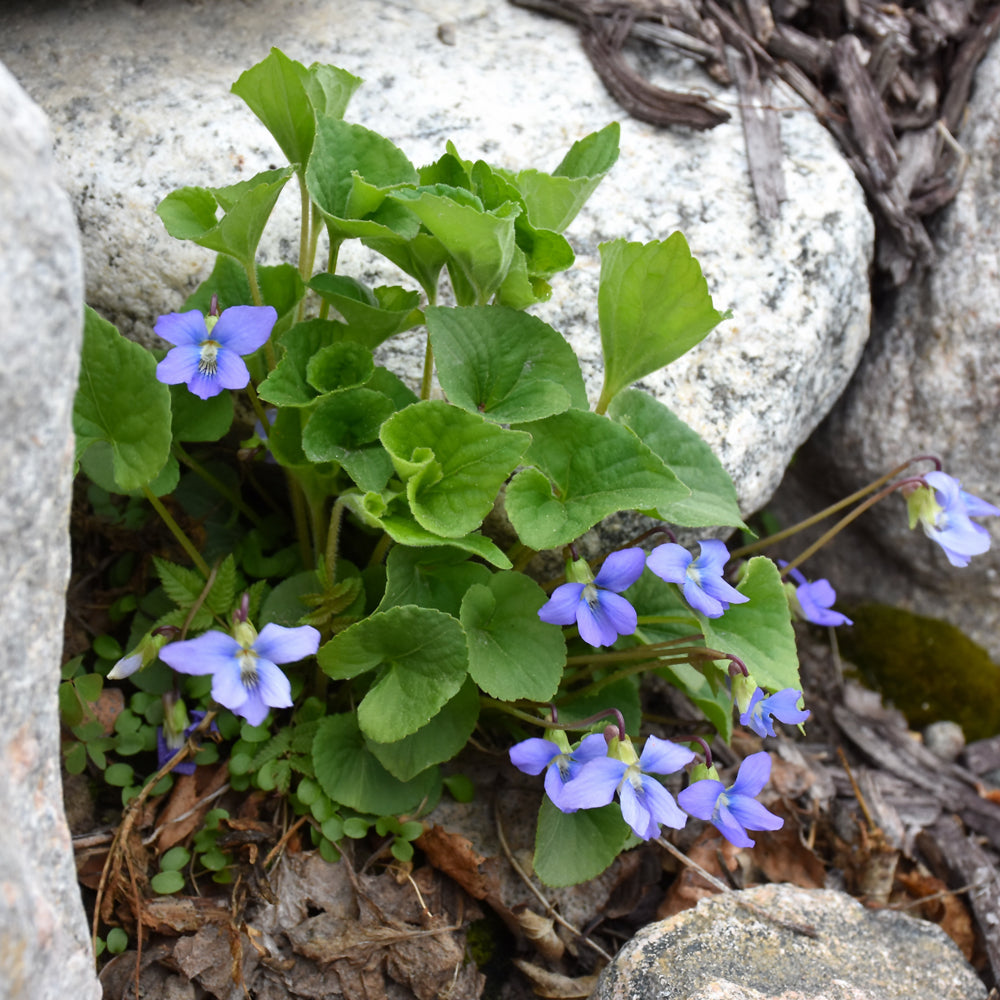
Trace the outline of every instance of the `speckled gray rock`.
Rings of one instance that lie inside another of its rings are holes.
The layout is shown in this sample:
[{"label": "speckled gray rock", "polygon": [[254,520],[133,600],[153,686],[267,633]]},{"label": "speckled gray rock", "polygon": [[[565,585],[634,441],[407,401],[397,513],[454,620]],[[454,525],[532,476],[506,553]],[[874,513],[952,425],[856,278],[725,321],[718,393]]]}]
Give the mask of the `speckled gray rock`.
[{"label": "speckled gray rock", "polygon": [[[874,232],[859,188],[828,134],[789,92],[779,94],[788,199],[771,225],[759,221],[751,194],[735,92],[722,92],[718,99],[733,110],[733,121],[708,133],[657,129],[629,119],[601,87],[570,25],[494,0],[379,0],[331,5],[325,0],[191,0],[140,5],[121,0],[86,5],[43,1],[0,14],[0,54],[55,121],[59,161],[83,229],[89,302],[131,336],[148,339],[155,316],[175,309],[209,267],[208,252],[169,240],[152,210],[175,186],[229,184],[279,161],[278,148],[228,87],[274,44],[296,60],[338,63],[368,81],[351,102],[349,117],[389,136],[418,164],[437,157],[450,137],[465,157],[483,156],[508,166],[553,168],[573,141],[615,119],[623,120],[621,160],[567,234],[578,254],[576,272],[556,280],[553,298],[537,312],[568,336],[581,358],[593,400],[600,382],[596,303],[600,240],[658,240],[681,228],[704,267],[717,307],[733,307],[735,316],[674,368],[643,383],[706,436],[734,477],[744,510],[757,509],[774,490],[790,457],[843,389],[866,341],[869,321],[868,270]],[[296,193],[289,184],[262,249],[268,262],[294,253]],[[696,67],[637,51],[654,83],[717,90]],[[350,245],[342,254],[343,271],[358,266],[368,281],[400,280]],[[415,378],[423,351],[416,336],[402,340],[388,363]],[[442,43],[437,28],[452,21],[454,45]]]},{"label": "speckled gray rock", "polygon": [[[770,885],[707,899],[668,920],[647,926],[620,950],[613,963],[603,973],[593,996],[594,1000],[984,1000],[986,988],[950,939],[937,926],[891,910],[869,910],[848,896],[829,890],[804,890],[788,885]],[[737,903],[741,898],[783,921],[815,928],[815,939],[770,922]]]},{"label": "speckled gray rock", "polygon": [[0,605],[0,906],[0,994],[7,1000],[89,1000],[100,996],[60,793],[58,695],[65,589],[69,573],[68,519],[73,455],[71,412],[77,377],[82,320],[82,281],[79,244],[69,200],[56,183],[51,154],[51,137],[43,115],[0,64],[0,300],[5,304],[0,326],[5,360],[0,369],[0,414],[5,432],[0,438],[0,577],[4,582],[4,598]]},{"label": "speckled gray rock", "polygon": [[[967,121],[959,137],[969,161],[959,196],[942,213],[935,235],[938,262],[929,275],[901,289],[894,309],[877,319],[869,346],[851,386],[803,454],[800,474],[794,470],[779,507],[789,520],[833,497],[846,495],[913,455],[936,453],[966,490],[1000,506],[1000,357],[997,350],[1000,309],[1000,104],[995,100],[1000,84],[1000,47],[995,44],[977,70]],[[960,569],[950,566],[942,552],[918,530],[910,534],[903,502],[893,497],[863,516],[856,531],[809,562],[808,575],[828,577],[845,601],[878,601],[949,621],[1000,659],[1000,517],[983,520],[995,539],[992,551]],[[927,463],[914,468],[928,472]]]}]

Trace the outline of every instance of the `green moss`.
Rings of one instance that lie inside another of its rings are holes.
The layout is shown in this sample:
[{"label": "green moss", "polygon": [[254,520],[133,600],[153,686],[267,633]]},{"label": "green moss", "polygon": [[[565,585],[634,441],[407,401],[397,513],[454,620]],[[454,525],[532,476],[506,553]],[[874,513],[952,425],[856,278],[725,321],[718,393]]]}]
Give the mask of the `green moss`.
[{"label": "green moss", "polygon": [[513,968],[511,960],[515,953],[516,944],[508,928],[493,910],[485,908],[485,916],[469,925],[466,934],[466,953],[487,978],[482,1000],[490,1000],[501,995],[505,984],[509,981]]},{"label": "green moss", "polygon": [[856,624],[837,631],[844,657],[857,666],[865,683],[879,691],[904,713],[914,728],[921,728],[932,721],[948,720],[960,723],[969,742],[1000,733],[1000,666],[993,662],[986,651],[951,624],[885,605],[865,605],[847,610]]}]

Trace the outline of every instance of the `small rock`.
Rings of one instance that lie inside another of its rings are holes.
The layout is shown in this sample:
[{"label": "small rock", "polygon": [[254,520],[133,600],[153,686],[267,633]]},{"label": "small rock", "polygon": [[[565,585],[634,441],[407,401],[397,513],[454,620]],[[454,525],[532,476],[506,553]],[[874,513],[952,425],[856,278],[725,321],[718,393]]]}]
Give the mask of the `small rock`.
[{"label": "small rock", "polygon": [[[648,926],[625,945],[603,973],[593,996],[598,1000],[771,1000],[984,1000],[986,988],[952,942],[938,926],[892,910],[868,910],[851,897],[829,890],[805,890],[789,885],[768,885],[709,898],[667,920]],[[780,921],[814,929],[814,938],[746,909],[740,902],[748,902]]]},{"label": "small rock", "polygon": [[951,763],[955,762],[964,749],[965,745],[965,738],[963,730],[957,723],[949,721],[938,721],[927,726],[923,731],[923,738],[925,746],[941,760]]}]

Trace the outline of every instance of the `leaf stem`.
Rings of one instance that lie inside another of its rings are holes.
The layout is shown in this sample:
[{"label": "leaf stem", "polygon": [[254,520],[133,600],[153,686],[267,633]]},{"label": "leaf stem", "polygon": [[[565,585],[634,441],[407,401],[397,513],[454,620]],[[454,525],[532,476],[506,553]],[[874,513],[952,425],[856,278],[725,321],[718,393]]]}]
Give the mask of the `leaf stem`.
[{"label": "leaf stem", "polygon": [[189,538],[160,500],[147,486],[141,487],[146,498],[194,564],[207,580],[211,572],[210,567],[195,547]]},{"label": "leaf stem", "polygon": [[189,468],[213,489],[228,501],[257,527],[262,528],[264,523],[262,518],[250,507],[246,504],[238,494],[223,483],[203,466],[199,461],[185,451],[179,443],[175,441],[172,445],[172,450],[178,460]]}]

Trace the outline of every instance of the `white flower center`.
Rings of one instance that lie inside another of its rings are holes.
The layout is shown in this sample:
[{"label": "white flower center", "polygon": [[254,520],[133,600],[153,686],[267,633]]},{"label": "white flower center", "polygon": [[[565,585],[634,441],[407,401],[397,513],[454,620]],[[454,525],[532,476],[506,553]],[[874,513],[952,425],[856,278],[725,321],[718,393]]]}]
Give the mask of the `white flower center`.
[{"label": "white flower center", "polygon": [[256,663],[257,659],[257,655],[253,649],[244,648],[237,654],[237,658],[240,669],[240,680],[245,689],[252,691],[259,685],[259,678]]},{"label": "white flower center", "polygon": [[218,341],[213,340],[209,338],[201,342],[200,347],[200,358],[198,364],[198,370],[200,374],[212,376],[216,374],[218,366],[217,355],[221,345]]}]

